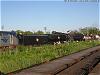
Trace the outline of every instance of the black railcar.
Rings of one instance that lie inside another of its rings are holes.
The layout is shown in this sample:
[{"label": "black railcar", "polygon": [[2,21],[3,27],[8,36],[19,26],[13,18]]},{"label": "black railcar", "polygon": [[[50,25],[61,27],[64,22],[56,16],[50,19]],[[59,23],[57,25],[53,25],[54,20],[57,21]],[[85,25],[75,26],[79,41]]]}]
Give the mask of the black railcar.
[{"label": "black railcar", "polygon": [[21,45],[38,45],[47,44],[48,42],[48,35],[18,35],[19,43]]},{"label": "black railcar", "polygon": [[82,34],[76,34],[72,35],[73,40],[76,41],[83,41],[84,39],[84,35]]},{"label": "black railcar", "polygon": [[69,40],[68,35],[61,33],[51,33],[53,34],[48,34],[38,35],[32,34],[34,35],[18,35],[19,43],[21,45],[36,45],[49,44],[53,44],[57,42],[63,43],[64,41],[68,41]]},{"label": "black railcar", "polygon": [[67,37],[65,34],[51,34],[47,36],[49,37],[48,38],[50,43],[59,42],[63,43],[65,40],[66,42],[68,38]]},{"label": "black railcar", "polygon": [[61,40],[60,41],[64,42],[62,41],[69,41],[70,39],[70,35],[65,33],[53,31],[52,34],[55,34],[59,36],[57,37]]}]

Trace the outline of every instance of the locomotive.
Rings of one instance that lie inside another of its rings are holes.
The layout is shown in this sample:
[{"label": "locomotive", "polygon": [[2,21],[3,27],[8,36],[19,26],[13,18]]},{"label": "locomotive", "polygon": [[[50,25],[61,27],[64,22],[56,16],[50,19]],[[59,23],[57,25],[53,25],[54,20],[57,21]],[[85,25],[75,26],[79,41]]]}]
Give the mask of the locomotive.
[{"label": "locomotive", "polygon": [[18,45],[18,39],[16,33],[17,32],[11,31],[12,32],[8,31],[0,31],[0,48],[5,47],[14,46]]},{"label": "locomotive", "polygon": [[37,45],[50,44],[59,43],[63,43],[73,39],[73,40],[77,41],[76,40],[80,41],[84,39],[84,35],[80,34],[71,35],[69,34],[59,32],[53,31],[52,34],[47,34],[37,35],[39,34],[26,35],[22,34],[24,35],[20,34],[15,34],[17,33],[13,31],[9,32],[11,31],[0,31],[0,47],[7,47],[11,46],[24,45]]}]

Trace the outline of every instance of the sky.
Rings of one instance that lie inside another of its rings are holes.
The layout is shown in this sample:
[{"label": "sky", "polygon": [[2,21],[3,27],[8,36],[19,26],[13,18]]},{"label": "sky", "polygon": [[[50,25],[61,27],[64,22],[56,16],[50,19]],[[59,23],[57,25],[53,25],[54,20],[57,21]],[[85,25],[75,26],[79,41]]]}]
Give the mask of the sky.
[{"label": "sky", "polygon": [[0,2],[1,4],[1,13],[0,11],[1,19],[1,25],[4,25],[4,30],[8,30],[6,31],[13,30],[18,30],[31,31],[35,31],[40,30],[44,31],[44,27],[47,27],[47,31],[56,31],[65,32],[69,30],[73,30],[90,26],[94,26],[99,27],[99,16],[100,18],[99,11],[99,4],[95,2],[65,2],[61,0],[48,0],[50,1],[43,0],[45,1],[40,0],[36,1],[36,0],[25,1],[25,0],[20,1],[8,0],[3,0]]}]

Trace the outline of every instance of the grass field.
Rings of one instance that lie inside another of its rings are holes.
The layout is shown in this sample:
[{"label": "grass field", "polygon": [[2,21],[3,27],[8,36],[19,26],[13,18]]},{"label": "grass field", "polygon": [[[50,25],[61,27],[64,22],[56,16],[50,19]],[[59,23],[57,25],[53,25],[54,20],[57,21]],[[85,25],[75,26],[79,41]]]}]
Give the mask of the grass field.
[{"label": "grass field", "polygon": [[9,50],[4,51],[6,52],[1,51],[3,52],[0,52],[0,71],[4,72],[5,73],[11,72],[16,70],[28,67],[33,65],[38,64],[45,62],[47,62],[53,59],[67,55],[71,54],[72,53],[80,51],[80,50],[96,46],[96,45],[100,45],[100,41],[83,41],[79,42],[73,42],[57,45],[45,45],[37,47],[25,46],[19,46],[15,49]]}]

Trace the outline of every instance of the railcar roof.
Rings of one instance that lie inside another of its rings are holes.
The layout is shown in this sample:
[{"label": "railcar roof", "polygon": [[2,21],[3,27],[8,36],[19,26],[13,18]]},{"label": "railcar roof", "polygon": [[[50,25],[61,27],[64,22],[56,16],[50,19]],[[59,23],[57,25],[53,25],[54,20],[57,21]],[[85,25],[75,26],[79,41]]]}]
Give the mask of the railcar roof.
[{"label": "railcar roof", "polygon": [[12,31],[0,31],[0,33],[4,33],[14,35],[16,35],[16,32]]},{"label": "railcar roof", "polygon": [[22,36],[43,36],[54,35],[66,35],[64,34],[32,34],[28,35],[30,34],[26,35],[25,34]]},{"label": "railcar roof", "polygon": [[45,34],[43,35],[33,34],[31,35],[23,35],[26,36],[49,36]]}]

